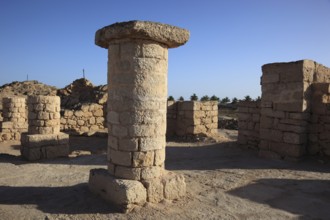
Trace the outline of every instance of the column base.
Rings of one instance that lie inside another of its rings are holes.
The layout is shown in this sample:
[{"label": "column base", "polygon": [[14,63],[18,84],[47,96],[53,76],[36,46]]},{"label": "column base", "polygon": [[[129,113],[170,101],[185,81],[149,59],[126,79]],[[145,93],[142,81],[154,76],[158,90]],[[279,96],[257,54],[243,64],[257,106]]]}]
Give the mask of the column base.
[{"label": "column base", "polygon": [[143,181],[120,179],[113,176],[105,169],[94,169],[90,171],[89,182],[89,189],[94,193],[100,196],[105,200],[114,205],[120,211],[126,213],[131,211],[137,206],[143,206],[146,202],[157,203],[165,199],[172,200],[178,199],[186,194],[186,186],[183,174],[182,175],[171,172],[165,171],[162,177]]},{"label": "column base", "polygon": [[30,134],[24,133],[21,137],[21,154],[26,160],[33,161],[43,159],[50,159],[60,157],[67,157],[69,153],[69,135],[64,133],[52,134]]}]

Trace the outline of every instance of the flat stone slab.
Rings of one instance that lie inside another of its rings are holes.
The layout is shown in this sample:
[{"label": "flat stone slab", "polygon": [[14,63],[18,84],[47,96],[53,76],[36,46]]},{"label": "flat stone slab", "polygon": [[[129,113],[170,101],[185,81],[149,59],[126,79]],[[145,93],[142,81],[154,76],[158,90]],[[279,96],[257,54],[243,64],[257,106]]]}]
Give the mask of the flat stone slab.
[{"label": "flat stone slab", "polygon": [[188,41],[190,34],[188,30],[173,26],[165,24],[155,22],[145,21],[130,21],[124,22],[117,23],[104,27],[96,32],[95,39],[95,44],[99,46],[107,49],[109,46],[109,42],[120,39],[130,38],[139,39],[150,40],[158,42],[167,45],[168,48],[173,48],[178,47],[184,44]]},{"label": "flat stone slab", "polygon": [[43,159],[51,159],[59,157],[67,157],[69,153],[69,135],[64,133],[54,134],[32,134],[23,133],[21,137],[21,153],[22,157],[30,161],[33,161]]},{"label": "flat stone slab", "polygon": [[119,179],[109,174],[109,172],[105,169],[93,169],[90,171],[89,182],[89,189],[94,193],[100,196],[105,200],[111,203],[117,207],[120,211],[125,213],[131,211],[135,206],[140,205],[140,206],[146,203],[147,199],[147,193],[145,188],[140,181],[133,180]]}]

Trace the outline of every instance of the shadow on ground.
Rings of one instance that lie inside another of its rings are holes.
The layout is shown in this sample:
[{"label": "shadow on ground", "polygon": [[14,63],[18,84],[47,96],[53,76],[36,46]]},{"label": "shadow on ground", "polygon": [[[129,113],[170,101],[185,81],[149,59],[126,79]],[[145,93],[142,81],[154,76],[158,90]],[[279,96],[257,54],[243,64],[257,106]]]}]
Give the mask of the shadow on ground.
[{"label": "shadow on ground", "polygon": [[26,205],[28,204],[37,205],[37,208],[45,213],[60,214],[83,214],[104,213],[108,214],[118,212],[115,208],[107,203],[106,202],[90,192],[86,183],[72,186],[64,187],[22,187],[0,186],[0,204],[17,205]]},{"label": "shadow on ground", "polygon": [[307,180],[285,179],[260,179],[254,183],[229,191],[228,193],[235,196],[255,202],[268,205],[273,208],[284,210],[294,214],[300,215],[302,219],[329,219],[330,215],[330,180]]}]

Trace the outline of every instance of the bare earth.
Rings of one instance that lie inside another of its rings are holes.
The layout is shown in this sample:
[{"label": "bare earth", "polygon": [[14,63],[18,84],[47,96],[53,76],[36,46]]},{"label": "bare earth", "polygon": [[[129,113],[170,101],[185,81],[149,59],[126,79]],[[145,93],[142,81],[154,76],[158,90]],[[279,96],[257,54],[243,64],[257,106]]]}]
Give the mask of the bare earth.
[{"label": "bare earth", "polygon": [[107,139],[103,137],[70,137],[70,142],[72,153],[70,158],[63,158],[32,163],[22,160],[19,155],[19,143],[0,143],[0,219],[330,219],[330,163],[311,158],[299,163],[284,161],[269,160],[258,158],[256,151],[239,148],[235,142],[236,132],[222,130],[218,138],[219,143],[204,142],[186,143],[168,142],[167,149],[166,169],[184,174],[187,185],[187,196],[181,200],[172,202],[164,201],[159,204],[149,204],[128,214],[117,213],[114,209],[96,196],[89,192],[87,184],[90,169],[97,168],[106,168],[106,145]]}]

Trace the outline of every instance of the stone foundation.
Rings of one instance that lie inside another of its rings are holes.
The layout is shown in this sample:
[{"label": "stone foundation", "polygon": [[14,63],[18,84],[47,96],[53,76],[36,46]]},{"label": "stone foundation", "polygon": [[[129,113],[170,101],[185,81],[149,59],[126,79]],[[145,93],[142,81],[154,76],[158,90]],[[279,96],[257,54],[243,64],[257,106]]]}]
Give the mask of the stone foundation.
[{"label": "stone foundation", "polygon": [[63,156],[67,156],[69,153],[69,135],[60,132],[60,98],[57,96],[29,96],[28,99],[28,133],[23,133],[21,140],[21,152],[22,156],[28,160],[35,160],[53,158]]},{"label": "stone foundation", "polygon": [[149,22],[132,21],[130,22],[117,23],[103,28],[97,31],[95,41],[97,45],[108,49],[108,107],[107,111],[108,133],[108,170],[92,170],[90,173],[89,186],[91,190],[120,208],[124,212],[129,211],[136,205],[142,205],[147,201],[158,202],[165,198],[176,199],[185,194],[184,176],[166,172],[164,168],[166,139],[167,78],[168,48],[177,47],[185,43],[189,37],[189,32],[172,26]]}]

